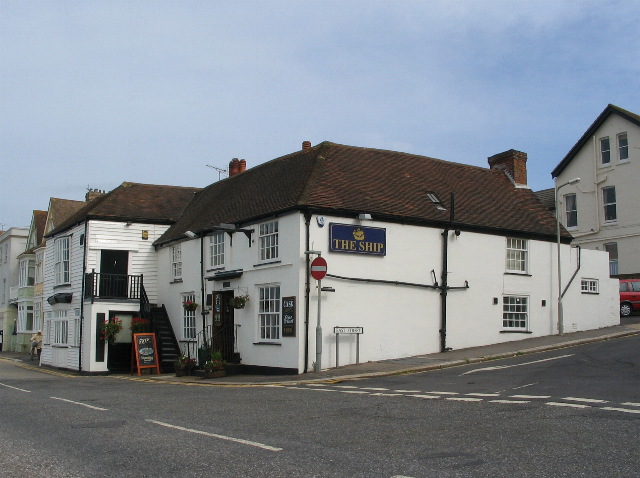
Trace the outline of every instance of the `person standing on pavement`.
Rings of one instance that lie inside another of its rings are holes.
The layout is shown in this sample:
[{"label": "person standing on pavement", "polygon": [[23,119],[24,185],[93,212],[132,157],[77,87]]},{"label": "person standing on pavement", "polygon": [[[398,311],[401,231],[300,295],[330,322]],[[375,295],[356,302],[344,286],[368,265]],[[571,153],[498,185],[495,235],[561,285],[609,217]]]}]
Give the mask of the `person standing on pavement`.
[{"label": "person standing on pavement", "polygon": [[38,360],[40,359],[42,348],[43,339],[42,332],[40,329],[37,333],[32,335],[30,340],[31,342],[31,360],[33,360],[34,356],[34,348],[36,349],[37,353]]}]

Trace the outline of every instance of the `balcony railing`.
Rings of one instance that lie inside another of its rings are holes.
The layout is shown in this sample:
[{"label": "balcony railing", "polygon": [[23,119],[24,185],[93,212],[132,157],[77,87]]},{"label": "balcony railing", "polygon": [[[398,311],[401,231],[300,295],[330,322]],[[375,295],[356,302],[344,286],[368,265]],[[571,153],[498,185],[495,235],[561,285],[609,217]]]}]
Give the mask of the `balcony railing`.
[{"label": "balcony railing", "polygon": [[127,300],[131,299],[140,300],[141,288],[143,281],[143,275],[129,275],[91,272],[85,274],[85,299],[91,299],[92,302],[97,299]]}]

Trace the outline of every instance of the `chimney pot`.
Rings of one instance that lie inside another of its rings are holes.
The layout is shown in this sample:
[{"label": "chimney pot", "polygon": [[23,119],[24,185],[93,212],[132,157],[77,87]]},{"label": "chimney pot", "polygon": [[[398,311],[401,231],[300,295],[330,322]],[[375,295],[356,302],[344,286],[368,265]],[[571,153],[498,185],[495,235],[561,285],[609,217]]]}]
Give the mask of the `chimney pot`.
[{"label": "chimney pot", "polygon": [[309,141],[303,141],[302,144],[302,148],[303,150],[310,149],[311,147],[311,142]]},{"label": "chimney pot", "polygon": [[230,161],[229,166],[229,177],[235,176],[235,175],[239,173],[239,162],[238,158],[234,158]]},{"label": "chimney pot", "polygon": [[242,159],[239,162],[238,169],[238,173],[241,173],[245,171],[246,169],[246,160]]},{"label": "chimney pot", "polygon": [[516,185],[527,185],[527,171],[526,167],[527,157],[526,153],[512,149],[495,155],[488,158],[489,165],[491,169],[500,169],[506,172]]}]

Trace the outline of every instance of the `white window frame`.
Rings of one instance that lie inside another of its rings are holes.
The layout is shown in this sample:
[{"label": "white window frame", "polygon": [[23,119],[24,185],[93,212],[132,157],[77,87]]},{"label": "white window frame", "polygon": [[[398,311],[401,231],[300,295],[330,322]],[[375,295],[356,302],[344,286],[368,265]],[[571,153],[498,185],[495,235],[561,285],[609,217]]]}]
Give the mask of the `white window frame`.
[{"label": "white window frame", "polygon": [[279,284],[269,284],[258,287],[259,291],[258,318],[258,335],[261,342],[280,342],[281,336],[281,296]]},{"label": "white window frame", "polygon": [[[18,303],[18,312],[17,333],[32,333],[36,331],[35,326],[34,311],[34,307],[32,302]],[[30,320],[31,324],[29,324],[29,316]]]},{"label": "white window frame", "polygon": [[68,310],[55,310],[51,322],[51,343],[55,346],[68,346]]},{"label": "white window frame", "polygon": [[36,252],[35,267],[35,283],[42,283],[44,279],[44,250],[40,250]]},{"label": "white window frame", "polygon": [[611,162],[611,150],[610,139],[608,136],[600,138],[599,142],[600,146],[600,150],[601,164],[604,165],[609,165]]},{"label": "white window frame", "polygon": [[[603,188],[602,189],[603,217],[605,223],[613,223],[617,222],[617,203],[616,190],[615,186],[608,186]],[[613,201],[611,201],[611,198],[607,198],[607,193],[604,191],[613,191]],[[611,212],[613,212],[613,218],[607,218],[607,215],[611,216]]]},{"label": "white window frame", "polygon": [[[195,340],[197,335],[196,310],[187,310],[182,304],[182,334],[183,340]],[[195,292],[190,292],[188,293],[182,293],[181,298],[182,302],[189,301],[196,302]]]},{"label": "white window frame", "polygon": [[527,239],[513,238],[508,237],[506,240],[506,272],[510,273],[527,274],[529,269],[529,242]]},{"label": "white window frame", "polygon": [[609,253],[609,272],[610,276],[618,275],[618,243],[614,242],[612,243],[605,243],[603,246],[604,250]]},{"label": "white window frame", "polygon": [[585,294],[599,294],[599,283],[598,279],[582,278],[581,281],[581,292]]},{"label": "white window frame", "polygon": [[30,259],[25,258],[20,260],[19,267],[19,280],[18,287],[26,287],[33,286],[35,282],[35,259]]},{"label": "white window frame", "polygon": [[[569,193],[564,196],[566,226],[569,230],[569,228],[578,228],[577,195],[576,193]],[[573,206],[570,210],[570,206]]]},{"label": "white window frame", "polygon": [[172,280],[182,280],[182,262],[181,243],[171,247],[171,276]]},{"label": "white window frame", "polygon": [[529,331],[529,297],[521,295],[504,295],[502,303],[503,304],[502,313],[502,329],[506,331]]},{"label": "white window frame", "polygon": [[260,224],[259,229],[259,252],[261,261],[266,261],[276,259],[279,257],[279,253],[278,220]]},{"label": "white window frame", "polygon": [[217,232],[209,236],[209,256],[210,258],[209,263],[210,267],[220,267],[224,266],[225,262],[225,232]]},{"label": "white window frame", "polygon": [[76,347],[80,347],[80,326],[81,318],[80,309],[78,308],[74,310],[73,327],[74,325],[72,341],[71,345]]},{"label": "white window frame", "polygon": [[42,303],[39,299],[33,302],[33,315],[34,331],[42,330]]},{"label": "white window frame", "polygon": [[626,132],[622,132],[617,135],[618,154],[618,158],[620,162],[625,162],[629,161],[628,137]]},{"label": "white window frame", "polygon": [[54,244],[54,285],[70,284],[70,236],[63,236],[65,237],[56,238]]}]

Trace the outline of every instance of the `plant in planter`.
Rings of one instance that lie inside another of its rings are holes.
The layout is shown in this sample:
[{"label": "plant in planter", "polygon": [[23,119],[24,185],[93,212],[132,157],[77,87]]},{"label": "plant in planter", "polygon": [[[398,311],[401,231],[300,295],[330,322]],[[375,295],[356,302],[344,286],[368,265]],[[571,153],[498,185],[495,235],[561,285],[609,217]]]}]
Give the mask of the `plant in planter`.
[{"label": "plant in planter", "polygon": [[123,328],[121,319],[117,318],[110,319],[112,320],[105,319],[104,323],[101,326],[101,335],[102,339],[107,341],[110,344],[114,344],[116,336]]},{"label": "plant in planter", "polygon": [[138,317],[134,317],[131,321],[130,328],[133,333],[142,333],[147,331],[150,321],[146,319]]},{"label": "plant in planter", "polygon": [[225,376],[225,372],[224,368],[225,364],[220,351],[216,351],[211,353],[210,359],[204,364],[204,370],[206,378],[213,378]]},{"label": "plant in planter", "polygon": [[195,302],[190,300],[185,300],[187,301],[183,301],[183,306],[186,310],[191,311],[196,311],[199,306],[200,305]]},{"label": "plant in planter", "polygon": [[178,359],[178,360],[174,365],[175,370],[178,377],[192,374],[191,373],[191,370],[195,367],[196,363],[196,358],[190,358],[183,354]]},{"label": "plant in planter", "polygon": [[246,304],[247,301],[249,301],[249,297],[248,295],[245,295],[241,296],[236,296],[230,299],[230,304],[233,308],[240,309],[244,308]]}]

